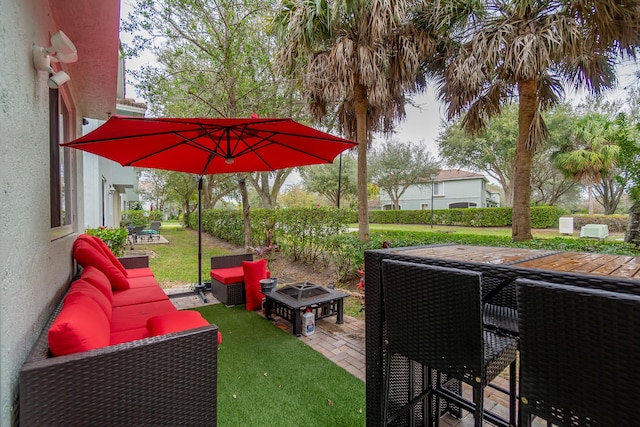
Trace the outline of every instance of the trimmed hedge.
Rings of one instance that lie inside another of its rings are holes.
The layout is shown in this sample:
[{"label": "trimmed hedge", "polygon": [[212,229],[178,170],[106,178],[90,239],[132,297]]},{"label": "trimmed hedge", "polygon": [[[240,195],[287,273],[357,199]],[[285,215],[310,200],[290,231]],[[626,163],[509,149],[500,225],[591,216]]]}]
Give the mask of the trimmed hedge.
[{"label": "trimmed hedge", "polygon": [[566,215],[574,218],[574,230],[579,231],[581,227],[587,224],[606,224],[610,232],[626,232],[629,221],[629,214],[604,215],[598,214],[600,215]]},{"label": "trimmed hedge", "polygon": [[[500,208],[442,209],[433,211],[433,224],[438,225],[484,227],[507,227],[512,225],[512,208],[502,207]],[[431,224],[431,210],[376,210],[369,212],[370,223],[387,224]],[[531,208],[531,228],[549,228],[558,226],[558,220],[566,211],[553,206],[537,206]],[[357,214],[354,222],[357,222]]]}]

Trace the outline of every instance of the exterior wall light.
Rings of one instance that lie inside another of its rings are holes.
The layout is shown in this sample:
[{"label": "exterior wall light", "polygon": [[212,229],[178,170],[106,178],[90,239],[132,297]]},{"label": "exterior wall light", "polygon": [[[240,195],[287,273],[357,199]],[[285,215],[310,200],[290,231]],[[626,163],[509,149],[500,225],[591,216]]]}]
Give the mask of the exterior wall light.
[{"label": "exterior wall light", "polygon": [[33,61],[36,70],[49,72],[50,77],[47,84],[51,89],[56,89],[70,80],[69,75],[63,71],[56,72],[51,66],[51,62],[72,63],[77,61],[77,50],[75,46],[67,36],[61,30],[51,36],[51,46],[45,48],[34,44],[32,49]]}]

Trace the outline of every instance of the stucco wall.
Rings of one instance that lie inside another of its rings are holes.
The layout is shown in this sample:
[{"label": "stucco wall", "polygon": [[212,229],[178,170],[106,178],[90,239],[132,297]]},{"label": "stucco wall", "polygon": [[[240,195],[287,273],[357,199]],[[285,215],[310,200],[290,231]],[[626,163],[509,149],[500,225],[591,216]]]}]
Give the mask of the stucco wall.
[{"label": "stucco wall", "polygon": [[72,274],[71,249],[74,235],[51,241],[49,191],[49,124],[47,74],[33,69],[31,53],[33,43],[48,46],[49,34],[57,30],[48,13],[48,0],[0,0],[0,49],[3,53],[0,63],[0,196],[0,389],[0,426],[9,426],[12,422],[13,405],[18,387],[18,370]]}]

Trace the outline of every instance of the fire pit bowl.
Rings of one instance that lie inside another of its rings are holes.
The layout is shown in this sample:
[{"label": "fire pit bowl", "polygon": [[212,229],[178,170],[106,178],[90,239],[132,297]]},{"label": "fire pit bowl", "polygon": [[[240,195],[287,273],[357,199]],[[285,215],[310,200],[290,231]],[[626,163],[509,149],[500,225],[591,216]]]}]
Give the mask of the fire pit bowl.
[{"label": "fire pit bowl", "polygon": [[297,301],[302,301],[306,299],[314,298],[326,295],[330,293],[330,291],[321,286],[308,282],[304,282],[304,283],[288,285],[282,288],[277,290],[276,292],[291,298]]}]

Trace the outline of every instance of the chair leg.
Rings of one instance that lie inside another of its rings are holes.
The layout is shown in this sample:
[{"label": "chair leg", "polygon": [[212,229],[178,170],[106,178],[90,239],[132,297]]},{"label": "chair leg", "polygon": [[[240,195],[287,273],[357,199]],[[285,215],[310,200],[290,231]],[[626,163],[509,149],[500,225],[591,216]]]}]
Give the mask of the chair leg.
[{"label": "chair leg", "polygon": [[387,350],[386,356],[385,354],[384,369],[383,373],[385,376],[384,386],[383,393],[383,401],[384,405],[383,414],[383,425],[386,426],[388,417],[389,405],[389,399],[390,377],[390,372],[391,356]]},{"label": "chair leg", "polygon": [[473,387],[473,392],[474,398],[473,398],[475,406],[474,419],[474,427],[482,427],[483,423],[484,410],[483,391],[483,387],[479,384]]},{"label": "chair leg", "polygon": [[519,399],[517,399],[516,372],[516,361],[514,360],[510,365],[509,376],[510,374],[509,385],[509,418],[510,426],[516,426],[516,408],[517,400],[519,403]]}]

